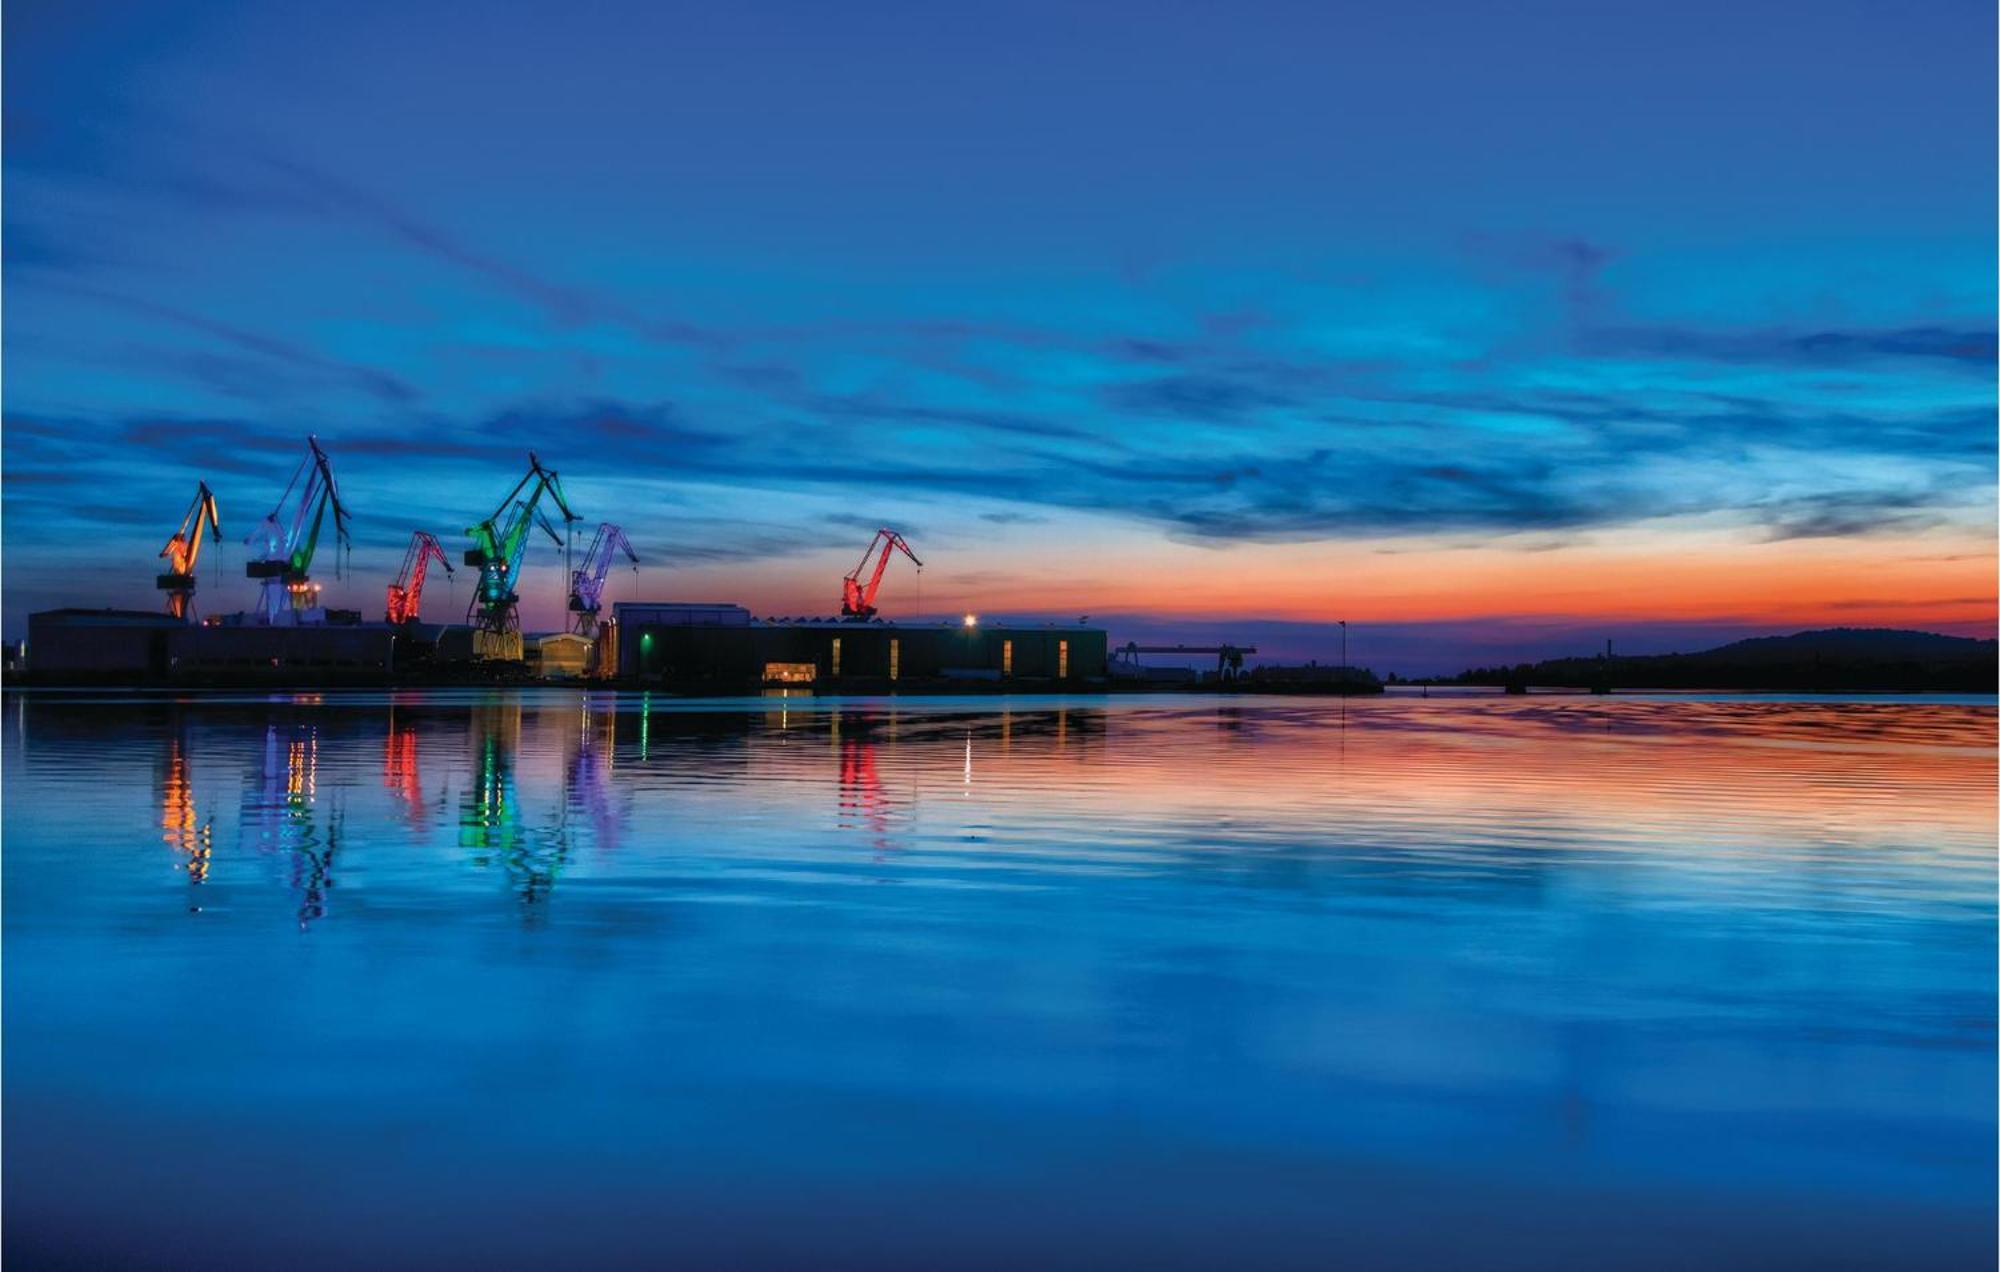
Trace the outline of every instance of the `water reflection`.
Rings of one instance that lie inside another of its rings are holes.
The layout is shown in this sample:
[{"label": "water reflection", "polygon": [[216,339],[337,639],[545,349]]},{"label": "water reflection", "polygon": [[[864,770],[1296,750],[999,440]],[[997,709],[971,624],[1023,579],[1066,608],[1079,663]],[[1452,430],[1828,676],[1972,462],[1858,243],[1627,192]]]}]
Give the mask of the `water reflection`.
[{"label": "water reflection", "polygon": [[629,815],[629,795],[615,782],[618,712],[616,695],[581,694],[574,730],[566,736],[563,796],[565,823],[570,816],[583,817],[594,834],[598,848],[608,852],[616,849],[624,821]]},{"label": "water reflection", "polygon": [[424,796],[420,752],[419,730],[406,718],[399,720],[393,704],[388,711],[388,724],[384,742],[382,776],[384,785],[396,798],[401,810],[404,825],[419,838],[425,837],[429,827],[429,816]]},{"label": "water reflection", "polygon": [[[1512,1264],[1975,1263],[1992,1231],[1995,713],[1991,705],[1590,700],[758,700],[712,705],[606,694],[475,692],[173,702],[19,698],[5,744],[9,1243],[39,1231],[116,1265],[140,1242],[207,1266],[275,1266],[295,1252],[299,1197],[340,1196],[343,1224],[319,1263],[938,1265],[972,1245],[1019,1265],[1057,1244],[1081,1264],[1319,1263],[1330,1249],[1374,1266]],[[491,1198],[531,1171],[570,1225],[493,1209]],[[186,1229],[188,1207],[229,1205],[233,1224]]]},{"label": "water reflection", "polygon": [[333,871],[341,818],[337,809],[319,809],[319,729],[315,723],[289,710],[266,718],[259,762],[244,782],[237,842],[258,854],[282,861],[290,888],[297,895],[296,919],[302,930],[327,913],[327,894],[335,885]]},{"label": "water reflection", "polygon": [[212,853],[213,833],[213,814],[203,819],[196,806],[183,731],[177,727],[166,736],[166,752],[160,764],[158,781],[161,805],[161,825],[165,841],[186,859],[181,864],[191,884],[200,884],[207,876]]}]

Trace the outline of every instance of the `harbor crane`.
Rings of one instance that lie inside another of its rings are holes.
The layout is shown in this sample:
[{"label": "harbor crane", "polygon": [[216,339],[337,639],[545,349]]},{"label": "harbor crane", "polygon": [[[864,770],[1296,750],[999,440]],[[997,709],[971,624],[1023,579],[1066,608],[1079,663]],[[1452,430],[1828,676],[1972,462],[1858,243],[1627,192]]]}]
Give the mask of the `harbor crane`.
[{"label": "harbor crane", "polygon": [[192,599],[196,583],[196,570],[204,542],[204,531],[212,532],[218,539],[221,535],[215,497],[205,482],[199,482],[195,497],[177,529],[158,554],[168,562],[166,571],[157,575],[157,587],[166,592],[167,613],[176,619],[187,620],[192,617]]},{"label": "harbor crane", "polygon": [[[864,622],[872,619],[877,612],[875,601],[892,552],[899,550],[921,569],[923,564],[900,534],[889,528],[880,528],[857,566],[843,578],[841,614],[848,621]],[[868,568],[872,557],[875,563],[865,586],[860,582],[861,576]]]},{"label": "harbor crane", "polygon": [[1225,644],[1207,646],[1177,645],[1141,645],[1129,641],[1125,646],[1115,647],[1111,652],[1111,660],[1114,667],[1113,675],[1120,674],[1119,668],[1124,669],[1124,674],[1141,674],[1138,656],[1142,654],[1201,655],[1213,654],[1217,656],[1217,675],[1226,679],[1241,674],[1245,655],[1253,655],[1258,652],[1256,647]]},{"label": "harbor crane", "polygon": [[296,624],[302,612],[316,607],[320,590],[309,574],[327,511],[332,510],[338,550],[348,550],[347,510],[340,501],[329,460],[314,436],[308,436],[309,454],[295,470],[276,507],[244,542],[257,554],[246,565],[246,575],[262,583],[256,618],[263,624]]},{"label": "harbor crane", "polygon": [[453,568],[436,538],[426,531],[416,530],[413,534],[400,570],[394,582],[388,585],[385,621],[393,625],[416,621],[420,617],[422,596],[430,561],[435,560],[450,577]]},{"label": "harbor crane", "polygon": [[572,632],[588,637],[595,633],[605,582],[617,552],[622,551],[636,572],[639,559],[620,526],[607,522],[599,525],[582,565],[571,573],[568,608],[572,615]]},{"label": "harbor crane", "polygon": [[538,508],[544,494],[552,498],[563,516],[565,528],[579,519],[569,506],[560,487],[557,473],[543,466],[536,455],[530,451],[530,467],[489,517],[466,531],[475,545],[464,553],[464,563],[479,570],[479,577],[466,619],[482,632],[504,637],[519,630],[517,589],[531,528],[538,525],[560,548],[568,545]]}]

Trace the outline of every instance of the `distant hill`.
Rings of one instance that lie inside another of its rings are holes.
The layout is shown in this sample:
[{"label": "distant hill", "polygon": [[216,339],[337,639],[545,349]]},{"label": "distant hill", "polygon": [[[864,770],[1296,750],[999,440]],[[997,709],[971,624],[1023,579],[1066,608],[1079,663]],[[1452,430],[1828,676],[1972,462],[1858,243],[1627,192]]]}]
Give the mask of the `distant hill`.
[{"label": "distant hill", "polygon": [[2000,677],[2000,643],[1921,631],[1877,628],[1835,628],[1742,640],[1705,651],[1662,655],[1564,658],[1507,667],[1475,668],[1456,677],[1456,683],[1620,689],[1657,688],[1761,689],[1795,691],[1910,691],[1993,692]]}]

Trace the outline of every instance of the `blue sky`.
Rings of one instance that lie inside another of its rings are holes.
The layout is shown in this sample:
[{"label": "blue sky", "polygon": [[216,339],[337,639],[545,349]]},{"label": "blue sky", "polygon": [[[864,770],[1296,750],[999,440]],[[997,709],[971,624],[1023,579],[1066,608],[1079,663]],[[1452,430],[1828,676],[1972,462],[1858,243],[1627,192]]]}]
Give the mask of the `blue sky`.
[{"label": "blue sky", "polygon": [[[5,626],[48,604],[152,604],[152,558],[203,476],[220,496],[228,539],[198,602],[208,611],[247,605],[240,539],[275,500],[310,430],[327,445],[356,518],[353,572],[327,595],[373,612],[415,527],[458,546],[536,451],[559,470],[581,515],[623,523],[646,563],[612,595],[742,600],[762,612],[825,612],[874,524],[904,527],[928,568],[885,587],[886,612],[1095,613],[1120,638],[1228,627],[1279,632],[1284,656],[1326,655],[1332,617],[1396,632],[1376,661],[1406,671],[1592,646],[1610,631],[1641,647],[1837,621],[1991,629],[1994,474],[1994,11],[1985,4],[1006,6],[871,5],[10,5],[5,24]],[[556,621],[560,573],[552,553],[530,560],[529,623]]]}]

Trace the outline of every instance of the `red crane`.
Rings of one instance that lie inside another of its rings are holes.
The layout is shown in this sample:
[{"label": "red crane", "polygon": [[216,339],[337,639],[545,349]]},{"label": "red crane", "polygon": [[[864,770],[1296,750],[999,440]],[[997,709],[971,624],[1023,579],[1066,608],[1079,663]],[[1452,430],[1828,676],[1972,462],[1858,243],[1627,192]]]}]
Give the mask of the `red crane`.
[{"label": "red crane", "polygon": [[394,625],[417,620],[420,615],[421,600],[429,563],[433,558],[451,576],[453,569],[434,536],[423,530],[414,532],[396,581],[387,587],[386,621]]},{"label": "red crane", "polygon": [[[878,530],[857,566],[845,576],[843,582],[841,611],[843,618],[854,621],[867,621],[876,614],[875,600],[893,549],[899,550],[921,569],[922,565],[901,535],[887,527]],[[868,569],[870,558],[874,558],[874,567],[864,588],[860,581],[861,574]]]}]

